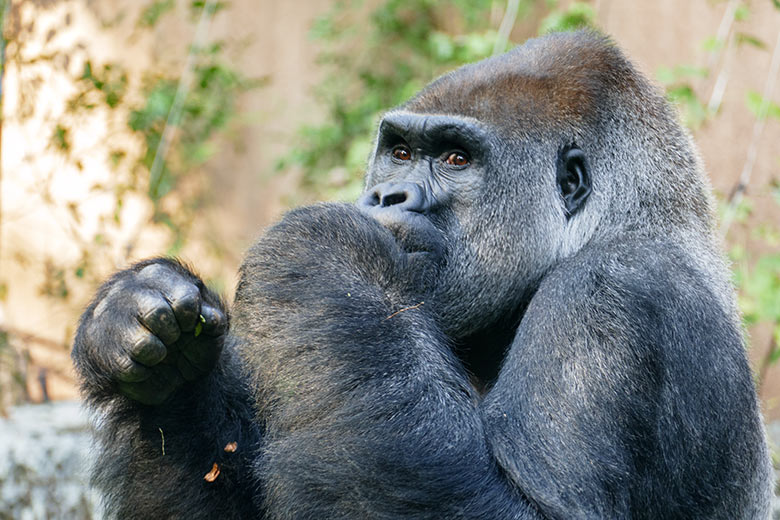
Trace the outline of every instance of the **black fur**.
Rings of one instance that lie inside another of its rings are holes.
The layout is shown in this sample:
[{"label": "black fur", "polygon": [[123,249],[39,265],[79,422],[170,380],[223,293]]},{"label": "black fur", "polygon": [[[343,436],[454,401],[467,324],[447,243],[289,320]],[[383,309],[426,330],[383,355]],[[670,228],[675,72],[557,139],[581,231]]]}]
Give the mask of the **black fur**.
[{"label": "black fur", "polygon": [[[606,38],[582,31],[536,39],[506,55],[460,69],[439,79],[382,121],[366,179],[367,191],[356,205],[324,204],[293,210],[261,237],[242,265],[232,316],[186,266],[155,258],[116,275],[105,284],[81,320],[73,355],[88,400],[98,412],[100,456],[95,476],[113,515],[122,518],[204,517],[227,518],[767,518],[773,477],[729,277],[718,248],[708,188],[692,145],[665,101]],[[216,462],[221,472],[212,483],[203,478]],[[237,452],[223,450],[235,440]]]}]

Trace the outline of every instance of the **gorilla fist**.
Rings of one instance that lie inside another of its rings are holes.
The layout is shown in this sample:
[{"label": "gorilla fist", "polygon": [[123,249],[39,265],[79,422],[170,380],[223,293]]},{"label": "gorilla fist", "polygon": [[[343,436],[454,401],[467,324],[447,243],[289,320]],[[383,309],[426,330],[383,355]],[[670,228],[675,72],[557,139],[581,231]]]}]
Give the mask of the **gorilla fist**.
[{"label": "gorilla fist", "polygon": [[104,284],[82,318],[75,343],[74,359],[79,370],[88,382],[97,387],[92,395],[109,395],[115,391],[146,405],[159,405],[188,382],[201,378],[214,367],[222,349],[228,321],[223,303],[195,277],[177,263],[164,259],[150,259],[118,273]]}]

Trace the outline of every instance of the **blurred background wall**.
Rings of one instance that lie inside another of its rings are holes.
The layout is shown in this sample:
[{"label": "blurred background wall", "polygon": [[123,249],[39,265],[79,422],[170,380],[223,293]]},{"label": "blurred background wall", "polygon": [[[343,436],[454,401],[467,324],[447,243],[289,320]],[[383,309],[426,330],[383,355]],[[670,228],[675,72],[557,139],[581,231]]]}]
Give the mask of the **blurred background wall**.
[{"label": "blurred background wall", "polygon": [[724,234],[750,336],[750,352],[768,419],[780,418],[780,232],[780,98],[780,3],[772,0],[634,0],[552,1],[548,0],[444,1],[233,0],[229,2],[177,0],[3,0],[5,57],[2,81],[2,131],[0,171],[0,410],[19,402],[77,397],[68,354],[77,318],[100,281],[115,270],[147,256],[175,254],[192,263],[213,286],[230,296],[243,251],[266,225],[291,206],[319,199],[352,199],[360,190],[360,176],[378,115],[444,71],[503,50],[541,32],[590,25],[612,35],[646,74],[668,91],[697,142],[722,208]]}]

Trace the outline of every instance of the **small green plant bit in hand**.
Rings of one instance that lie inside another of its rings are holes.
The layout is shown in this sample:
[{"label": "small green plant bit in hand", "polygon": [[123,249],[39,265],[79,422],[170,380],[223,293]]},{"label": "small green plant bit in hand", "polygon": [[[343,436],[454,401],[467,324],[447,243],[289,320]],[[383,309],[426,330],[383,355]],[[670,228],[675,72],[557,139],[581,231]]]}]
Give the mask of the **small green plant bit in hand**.
[{"label": "small green plant bit in hand", "polygon": [[203,315],[199,315],[199,320],[195,327],[194,332],[194,336],[197,337],[201,334],[203,326],[203,323],[205,323],[205,319]]}]

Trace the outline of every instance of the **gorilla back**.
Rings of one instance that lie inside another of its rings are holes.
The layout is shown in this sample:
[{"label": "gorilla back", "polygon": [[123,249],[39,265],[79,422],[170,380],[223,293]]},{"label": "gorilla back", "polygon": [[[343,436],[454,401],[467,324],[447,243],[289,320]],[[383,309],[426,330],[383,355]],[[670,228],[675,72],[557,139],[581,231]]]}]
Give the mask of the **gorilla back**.
[{"label": "gorilla back", "polygon": [[[587,31],[553,35],[530,41],[508,53],[446,74],[382,119],[366,177],[366,191],[355,205],[323,204],[294,210],[265,232],[243,261],[231,320],[224,304],[186,267],[172,260],[150,259],[117,274],[104,285],[81,319],[73,354],[88,402],[103,414],[98,431],[102,453],[94,481],[107,493],[109,512],[123,518],[198,516],[290,518],[768,518],[773,477],[757,400],[744,348],[734,296],[717,237],[710,192],[692,143],[661,94],[638,73],[609,39]],[[218,478],[202,479],[216,463]],[[237,440],[238,450],[222,449]]]}]

